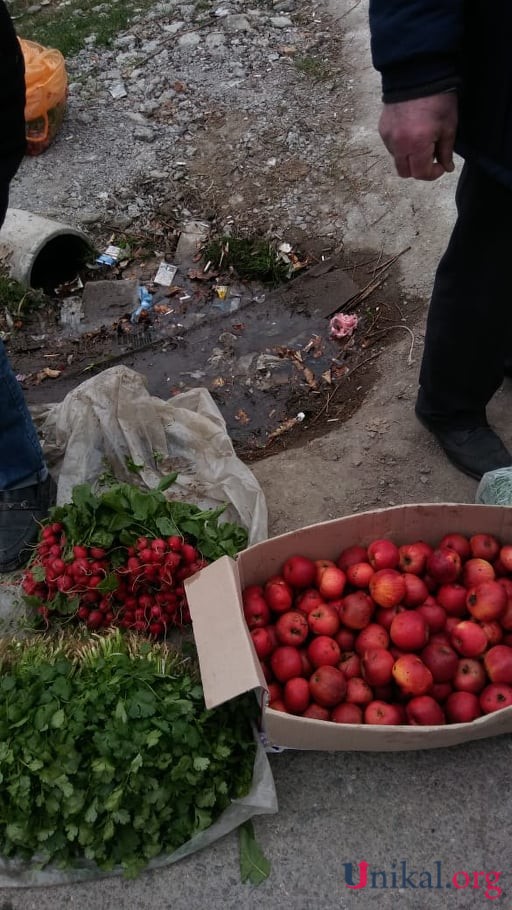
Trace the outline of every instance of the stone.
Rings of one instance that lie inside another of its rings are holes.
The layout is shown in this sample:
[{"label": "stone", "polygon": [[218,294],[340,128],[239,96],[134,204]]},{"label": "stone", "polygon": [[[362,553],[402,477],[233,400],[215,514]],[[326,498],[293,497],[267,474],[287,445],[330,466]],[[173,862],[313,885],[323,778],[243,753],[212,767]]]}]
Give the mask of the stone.
[{"label": "stone", "polygon": [[184,48],[190,48],[195,47],[201,42],[201,38],[199,34],[195,32],[190,32],[179,37],[178,42],[178,46]]},{"label": "stone", "polygon": [[275,28],[281,29],[288,28],[293,26],[293,22],[289,17],[285,16],[275,16],[270,18],[271,25]]},{"label": "stone", "polygon": [[207,36],[205,40],[205,44],[208,48],[212,49],[216,49],[220,47],[225,45],[226,41],[225,35],[221,32],[212,32]]},{"label": "stone", "polygon": [[251,25],[248,18],[243,14],[231,14],[226,17],[224,21],[225,30],[231,33],[241,32],[247,32],[251,31]]},{"label": "stone", "polygon": [[153,142],[155,138],[155,134],[151,128],[142,126],[137,126],[134,130],[133,135],[136,140],[148,142]]},{"label": "stone", "polygon": [[197,254],[200,247],[205,241],[208,236],[210,228],[208,223],[192,220],[183,225],[174,256],[174,263],[177,265],[185,265],[192,266],[194,258]]},{"label": "stone", "polygon": [[138,304],[138,281],[134,279],[124,279],[120,280],[102,280],[85,283],[82,299],[83,317],[81,328],[83,332],[93,331],[104,325],[108,325],[115,321],[125,314],[131,314]]},{"label": "stone", "polygon": [[177,21],[167,25],[163,25],[163,31],[171,35],[175,34],[182,29],[185,24],[185,21]]}]

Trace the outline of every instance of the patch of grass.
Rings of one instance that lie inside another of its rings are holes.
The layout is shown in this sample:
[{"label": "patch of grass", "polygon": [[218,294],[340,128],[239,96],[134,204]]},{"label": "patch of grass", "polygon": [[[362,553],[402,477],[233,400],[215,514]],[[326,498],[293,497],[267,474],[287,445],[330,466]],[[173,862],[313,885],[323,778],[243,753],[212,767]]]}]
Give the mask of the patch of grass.
[{"label": "patch of grass", "polygon": [[25,0],[13,0],[10,10],[14,18],[17,32],[20,37],[35,41],[47,47],[57,48],[66,57],[76,53],[84,46],[86,37],[94,35],[96,39],[95,46],[108,46],[115,37],[128,26],[135,12],[143,11],[151,6],[151,0],[112,0],[108,3],[98,4],[97,0],[70,0],[64,4],[47,6],[35,13],[28,13],[29,3]]},{"label": "patch of grass", "polygon": [[294,66],[301,72],[317,81],[323,81],[329,78],[333,74],[325,62],[317,57],[309,55],[306,55],[294,58]]},{"label": "patch of grass", "polygon": [[215,268],[225,269],[232,268],[240,278],[259,281],[266,284],[275,285],[287,280],[289,276],[288,265],[278,257],[275,249],[269,241],[260,237],[243,237],[221,236],[210,241],[203,253],[204,261],[211,261]]},{"label": "patch of grass", "polygon": [[19,316],[32,310],[40,308],[49,301],[42,291],[26,287],[10,277],[4,272],[0,272],[0,311],[6,310],[13,316]]}]

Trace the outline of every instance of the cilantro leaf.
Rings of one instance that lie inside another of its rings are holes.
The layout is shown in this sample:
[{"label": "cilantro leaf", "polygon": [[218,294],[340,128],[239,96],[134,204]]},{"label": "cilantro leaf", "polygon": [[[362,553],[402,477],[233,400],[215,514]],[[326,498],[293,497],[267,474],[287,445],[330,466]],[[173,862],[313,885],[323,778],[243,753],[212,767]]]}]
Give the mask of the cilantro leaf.
[{"label": "cilantro leaf", "polygon": [[256,840],[254,832],[254,826],[250,820],[240,826],[239,831],[240,865],[241,882],[249,882],[254,885],[258,885],[267,879],[270,873],[270,863],[263,854]]}]

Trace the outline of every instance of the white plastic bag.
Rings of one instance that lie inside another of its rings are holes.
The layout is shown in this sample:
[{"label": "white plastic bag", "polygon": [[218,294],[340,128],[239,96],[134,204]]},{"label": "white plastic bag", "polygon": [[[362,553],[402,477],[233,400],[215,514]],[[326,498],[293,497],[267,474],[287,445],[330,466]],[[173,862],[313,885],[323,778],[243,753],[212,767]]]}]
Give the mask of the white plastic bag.
[{"label": "white plastic bag", "polygon": [[133,482],[135,468],[141,481],[149,488],[156,487],[161,478],[173,471],[178,471],[178,479],[168,492],[168,497],[183,499],[203,507],[214,507],[226,502],[228,506],[221,520],[235,521],[248,529],[250,545],[267,538],[267,511],[264,495],[254,475],[235,454],[224,420],[207,389],[199,388],[182,393],[167,401],[150,395],[143,376],[125,366],[114,366],[86,381],[69,393],[61,403],[46,406],[33,412],[50,470],[58,482],[58,504],[70,501],[72,488],[77,484],[96,481],[109,465],[118,480]]},{"label": "white plastic bag", "polygon": [[488,472],[483,475],[476,492],[475,501],[478,504],[505,506],[512,506],[512,466]]}]

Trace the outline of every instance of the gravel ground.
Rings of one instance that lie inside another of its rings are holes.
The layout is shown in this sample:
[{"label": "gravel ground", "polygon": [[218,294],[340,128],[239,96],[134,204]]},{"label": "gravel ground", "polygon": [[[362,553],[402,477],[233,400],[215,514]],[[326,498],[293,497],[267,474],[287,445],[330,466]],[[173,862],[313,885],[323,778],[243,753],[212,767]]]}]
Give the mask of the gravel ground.
[{"label": "gravel ground", "polygon": [[240,0],[183,4],[166,0],[133,18],[129,30],[118,35],[110,49],[95,48],[93,27],[86,48],[67,62],[70,86],[68,114],[59,137],[45,154],[25,161],[12,189],[11,204],[90,228],[101,223],[120,231],[148,226],[156,214],[180,219],[185,211],[243,229],[256,229],[282,236],[294,228],[316,235],[338,236],[342,223],[339,206],[333,207],[332,184],[344,180],[344,157],[354,153],[343,122],[350,109],[353,81],[343,54],[341,28],[321,4],[291,0],[260,1],[248,10]]}]

